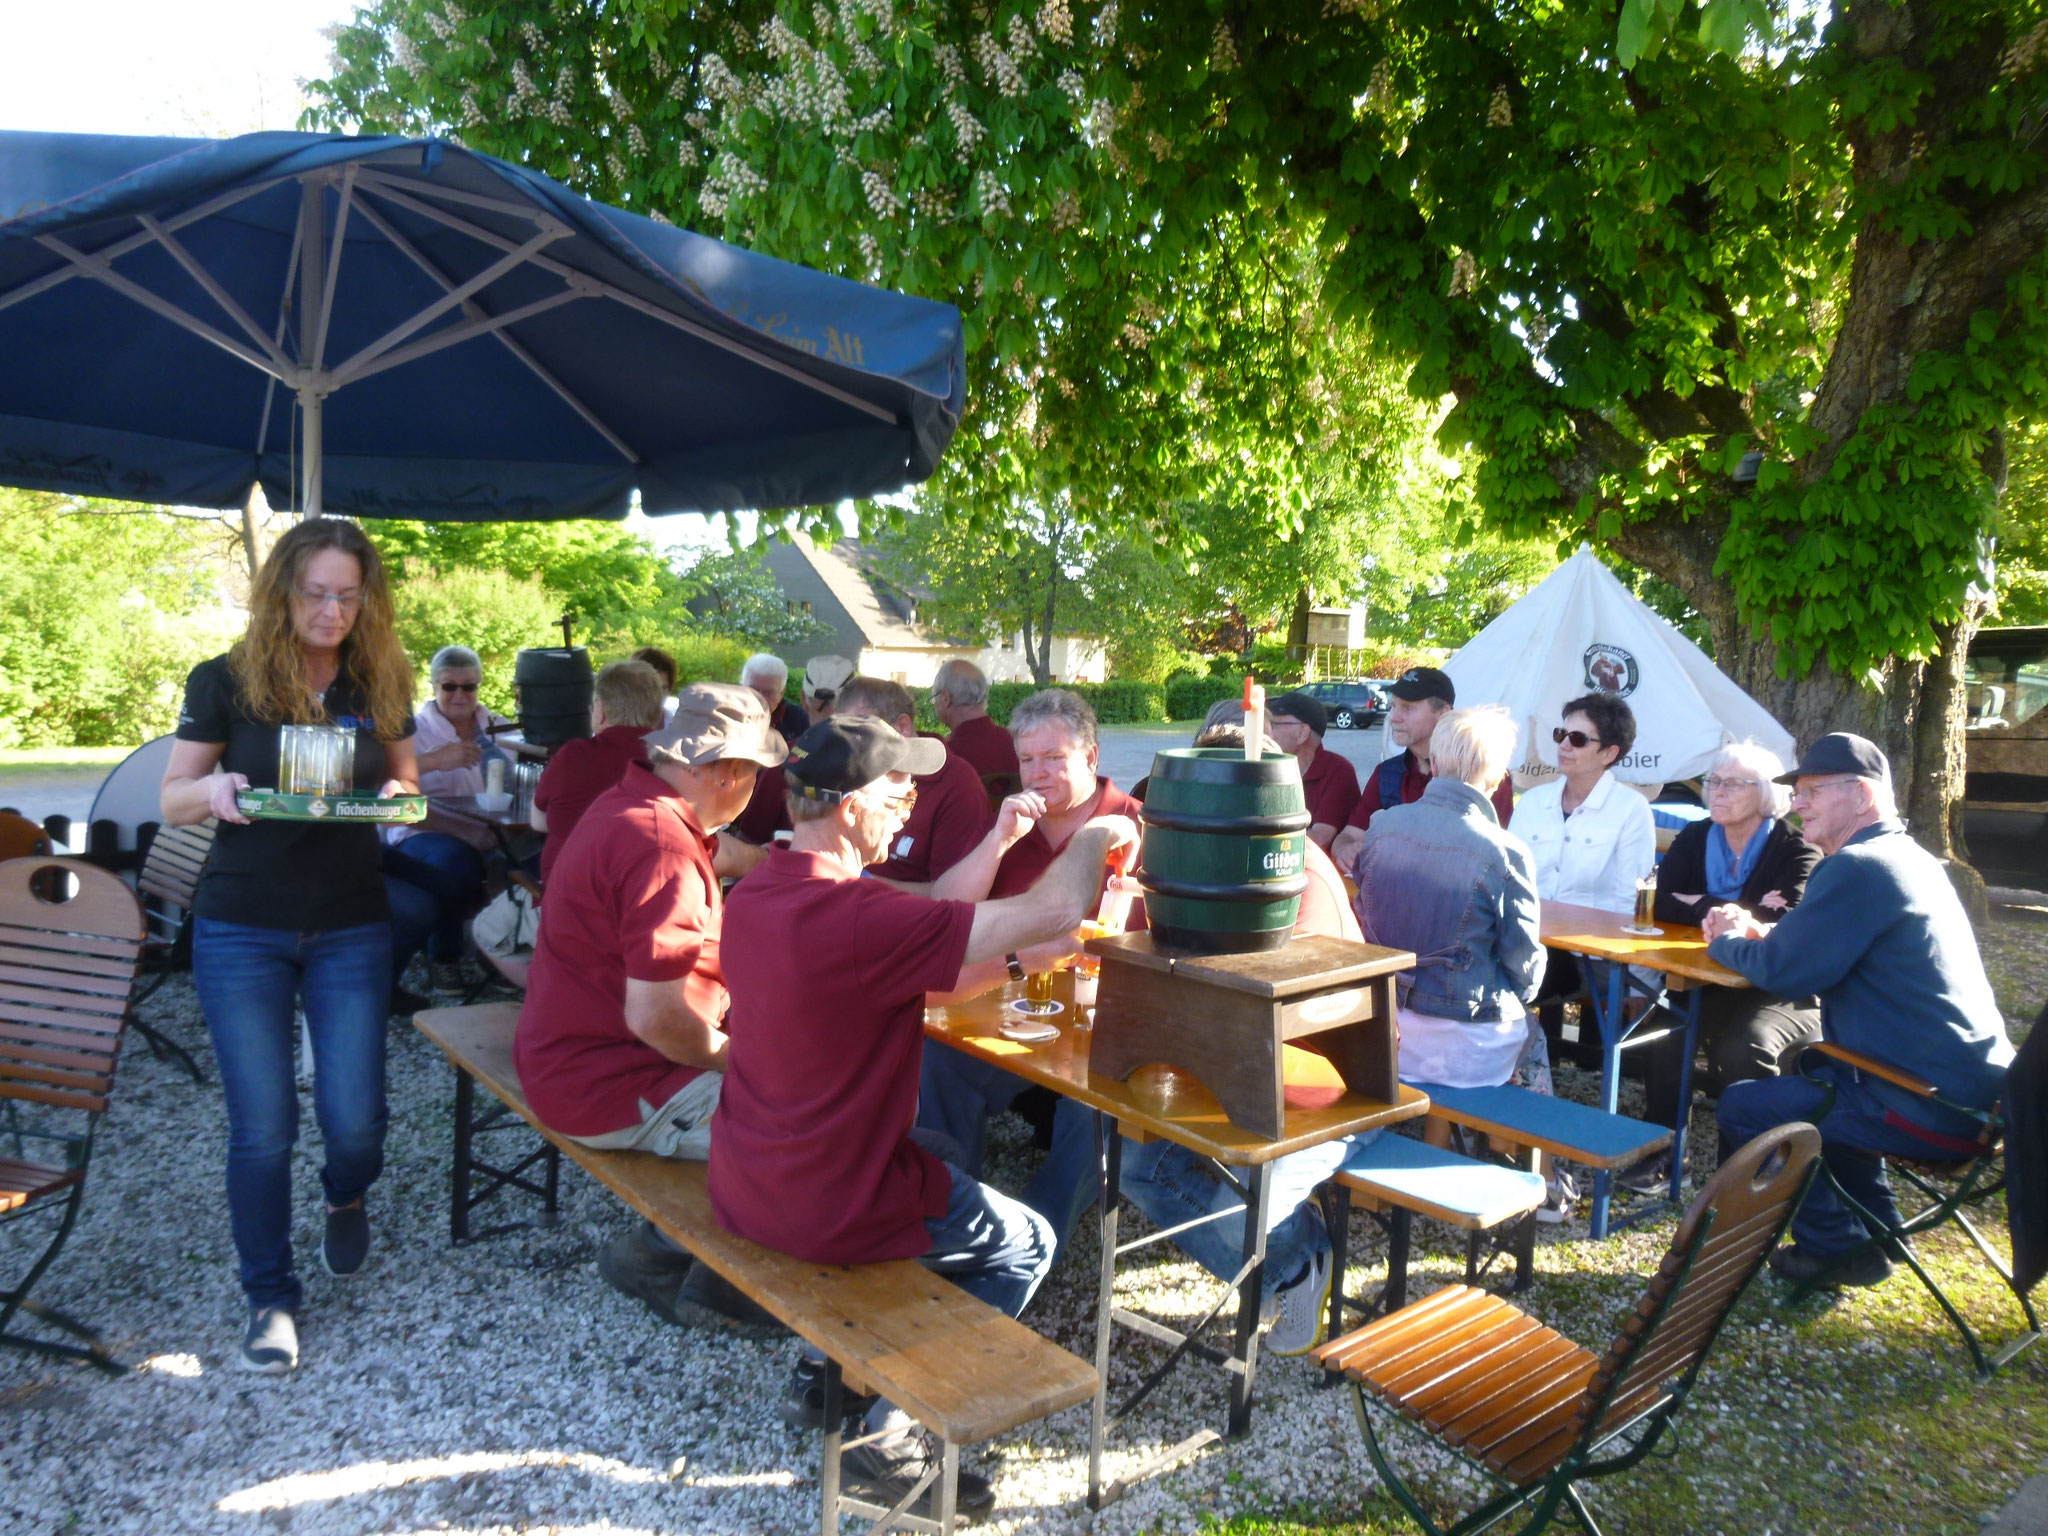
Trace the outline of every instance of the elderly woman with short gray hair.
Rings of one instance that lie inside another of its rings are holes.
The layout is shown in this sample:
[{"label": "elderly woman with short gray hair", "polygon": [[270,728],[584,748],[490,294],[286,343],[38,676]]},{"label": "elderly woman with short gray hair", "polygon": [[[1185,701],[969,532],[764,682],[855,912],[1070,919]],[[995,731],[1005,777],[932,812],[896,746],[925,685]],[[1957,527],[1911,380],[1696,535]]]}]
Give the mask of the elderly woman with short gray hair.
[{"label": "elderly woman with short gray hair", "polygon": [[[448,830],[399,826],[384,828],[386,887],[393,914],[394,964],[399,975],[423,943],[427,948],[433,985],[436,991],[458,993],[464,989],[460,963],[465,941],[464,924],[481,899],[484,868],[483,850]],[[514,723],[491,712],[479,702],[482,664],[477,652],[464,645],[440,647],[429,664],[430,698],[416,710],[414,721],[422,791],[430,795],[478,794],[486,788],[486,763],[508,756],[490,737]]]},{"label": "elderly woman with short gray hair", "polygon": [[[1798,904],[1821,853],[1786,822],[1790,791],[1773,781],[1786,770],[1777,756],[1757,743],[1746,741],[1723,746],[1701,784],[1709,817],[1680,830],[1657,869],[1656,921],[1696,927],[1715,906],[1736,902],[1761,922],[1771,923]],[[1733,1082],[1775,1075],[1785,1054],[1819,1036],[1818,1006],[1810,999],[1787,1001],[1751,989],[1708,986],[1699,990],[1699,1042],[1706,1055],[1706,1072],[1694,1080],[1712,1096]],[[1646,1120],[1671,1125],[1677,1115],[1683,1033],[1675,1030],[1644,1050]],[[1669,1186],[1668,1153],[1653,1158],[1619,1175],[1624,1187],[1650,1193]]]}]

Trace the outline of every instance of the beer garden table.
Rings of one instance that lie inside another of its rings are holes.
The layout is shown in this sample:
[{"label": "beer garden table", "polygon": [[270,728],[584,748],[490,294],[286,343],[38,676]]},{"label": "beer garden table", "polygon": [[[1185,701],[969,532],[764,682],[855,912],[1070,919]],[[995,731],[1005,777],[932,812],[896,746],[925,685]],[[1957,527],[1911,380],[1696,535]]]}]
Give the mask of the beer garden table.
[{"label": "beer garden table", "polygon": [[[1249,1430],[1267,1224],[1269,1163],[1285,1155],[1357,1132],[1421,1116],[1428,1111],[1428,1097],[1404,1084],[1392,1104],[1346,1091],[1331,1064],[1310,1051],[1286,1047],[1288,1102],[1282,1137],[1271,1141],[1231,1124],[1213,1095],[1184,1073],[1141,1069],[1125,1082],[1089,1071],[1090,1030],[1075,1028],[1071,971],[1057,976],[1054,995],[1068,1006],[1054,1018],[1058,1037],[1041,1043],[1010,1039],[1000,1029],[1009,1002],[1023,993],[1022,983],[926,1011],[926,1036],[1096,1110],[1103,1187],[1100,1198],[1101,1258],[1096,1325],[1097,1386],[1091,1418],[1089,1504],[1096,1509],[1172,1461],[1218,1438],[1210,1428],[1176,1445],[1119,1480],[1105,1497],[1100,1474],[1105,1437],[1192,1352],[1222,1367],[1230,1379],[1229,1436],[1240,1437]],[[1230,1289],[1186,1334],[1114,1305],[1115,1264],[1121,1253],[1173,1236],[1179,1227],[1119,1248],[1117,1241],[1120,1154],[1119,1128],[1136,1139],[1164,1138],[1218,1162],[1246,1203],[1242,1266]],[[1119,1324],[1174,1347],[1171,1354],[1110,1416],[1107,1410],[1108,1357],[1113,1327]],[[1227,1355],[1196,1337],[1228,1302],[1233,1289],[1239,1299],[1232,1348]]]},{"label": "beer garden table", "polygon": [[[1617,1113],[1621,1050],[1659,1038],[1663,1030],[1635,1035],[1648,1011],[1632,1022],[1625,1016],[1624,1001],[1631,990],[1653,1002],[1661,1001],[1678,1021],[1684,1035],[1669,1201],[1678,1203],[1686,1164],[1686,1135],[1690,1118],[1691,1076],[1699,1023],[1700,988],[1709,985],[1748,987],[1746,978],[1710,959],[1700,928],[1660,922],[1655,936],[1627,932],[1632,916],[1571,904],[1543,901],[1539,916],[1539,937],[1545,946],[1578,954],[1590,962],[1588,990],[1602,1051],[1601,1108]],[[1611,1171],[1595,1172],[1591,1236],[1605,1238],[1610,1228]],[[1662,986],[1652,986],[1630,971],[1633,965],[1662,975]],[[1652,1205],[1630,1221],[1661,1209]]]}]

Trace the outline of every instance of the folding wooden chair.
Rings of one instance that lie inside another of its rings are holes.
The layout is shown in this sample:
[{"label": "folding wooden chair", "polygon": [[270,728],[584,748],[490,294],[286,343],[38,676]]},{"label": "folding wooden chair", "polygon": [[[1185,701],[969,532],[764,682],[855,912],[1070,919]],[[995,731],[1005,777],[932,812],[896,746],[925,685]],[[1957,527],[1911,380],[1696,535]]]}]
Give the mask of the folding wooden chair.
[{"label": "folding wooden chair", "polygon": [[[1924,1160],[1882,1155],[1888,1171],[1925,1197],[1927,1204],[1890,1226],[1855,1202],[1828,1174],[1839,1199],[1875,1235],[1839,1256],[1837,1268],[1876,1246],[1911,1269],[1960,1333],[1980,1378],[1987,1378],[2042,1337],[2041,1320],[2029,1296],[1966,1213],[1966,1208],[1994,1198],[2007,1189],[2002,1104],[1981,1112],[1947,1101],[1931,1084],[1889,1064],[1829,1042],[1819,1040],[1806,1048],[1897,1086],[1970,1119],[1979,1128],[1975,1137],[1931,1139]],[[1908,1240],[1952,1222],[1960,1227],[2015,1298],[2028,1326],[1998,1350],[1991,1353],[1923,1264]],[[1830,1283],[1832,1269],[1794,1287],[1785,1300],[1793,1305]],[[1829,1091],[1822,1117],[1832,1105],[1834,1083],[1805,1070],[1802,1056],[1802,1074]]]},{"label": "folding wooden chair", "polygon": [[[1797,1123],[1775,1128],[1743,1148],[1708,1182],[1684,1215],[1656,1275],[1602,1357],[1580,1346],[1486,1291],[1456,1285],[1319,1348],[1314,1357],[1349,1381],[1366,1447],[1386,1487],[1429,1536],[1464,1536],[1493,1527],[1524,1506],[1531,1506],[1522,1536],[1542,1530],[1567,1506],[1590,1536],[1599,1531],[1575,1484],[1628,1469],[1649,1454],[1686,1398],[1727,1315],[1779,1239],[1814,1173],[1821,1142],[1814,1126]],[[1446,1530],[1435,1523],[1388,1459],[1374,1428],[1368,1394],[1469,1460],[1504,1489]]]},{"label": "folding wooden chair", "polygon": [[211,850],[218,824],[210,819],[196,825],[160,827],[150,845],[137,881],[146,923],[145,965],[153,974],[132,1002],[130,1022],[160,1059],[173,1055],[185,1066],[196,1084],[205,1082],[205,1075],[186,1046],[141,1016],[140,1007],[175,971],[191,969],[191,928],[189,916],[202,870]]},{"label": "folding wooden chair", "polygon": [[[0,862],[0,1225],[55,1219],[55,1232],[12,1289],[0,1290],[0,1343],[91,1362],[112,1373],[122,1371],[92,1329],[29,1295],[69,1238],[80,1210],[96,1126],[106,1108],[145,931],[138,901],[120,877],[83,861],[44,857]],[[83,1344],[55,1342],[11,1331],[21,1312],[77,1337]]]}]

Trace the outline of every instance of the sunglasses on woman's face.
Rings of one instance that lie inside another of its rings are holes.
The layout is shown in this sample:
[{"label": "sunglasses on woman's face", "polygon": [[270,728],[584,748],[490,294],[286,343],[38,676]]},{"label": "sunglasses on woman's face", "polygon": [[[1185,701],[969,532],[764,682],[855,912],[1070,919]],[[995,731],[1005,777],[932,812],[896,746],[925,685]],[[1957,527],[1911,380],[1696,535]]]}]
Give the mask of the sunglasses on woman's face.
[{"label": "sunglasses on woman's face", "polygon": [[478,691],[479,684],[475,682],[462,683],[458,682],[443,682],[438,685],[440,692],[473,694]]},{"label": "sunglasses on woman's face", "polygon": [[1590,746],[1601,745],[1599,739],[1579,730],[1570,730],[1561,727],[1553,729],[1552,735],[1554,744],[1562,744],[1568,741],[1576,749],[1582,750]]}]

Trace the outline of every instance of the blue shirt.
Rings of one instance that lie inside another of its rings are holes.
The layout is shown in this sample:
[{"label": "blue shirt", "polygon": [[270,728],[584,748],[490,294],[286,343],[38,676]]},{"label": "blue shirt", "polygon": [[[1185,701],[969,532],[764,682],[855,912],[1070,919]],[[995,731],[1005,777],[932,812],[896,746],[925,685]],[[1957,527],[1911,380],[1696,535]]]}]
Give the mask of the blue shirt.
[{"label": "blue shirt", "polygon": [[[1964,909],[1937,860],[1910,838],[1899,821],[1888,818],[1863,829],[1815,867],[1802,900],[1761,939],[1721,936],[1709,945],[1709,955],[1773,996],[1796,998],[1819,993],[1825,1038],[1927,1080],[1951,1101],[1982,1110],[1999,1098],[2013,1051]],[[1919,1125],[1967,1134],[1974,1129],[1909,1091],[1872,1079],[1869,1091]]]}]

